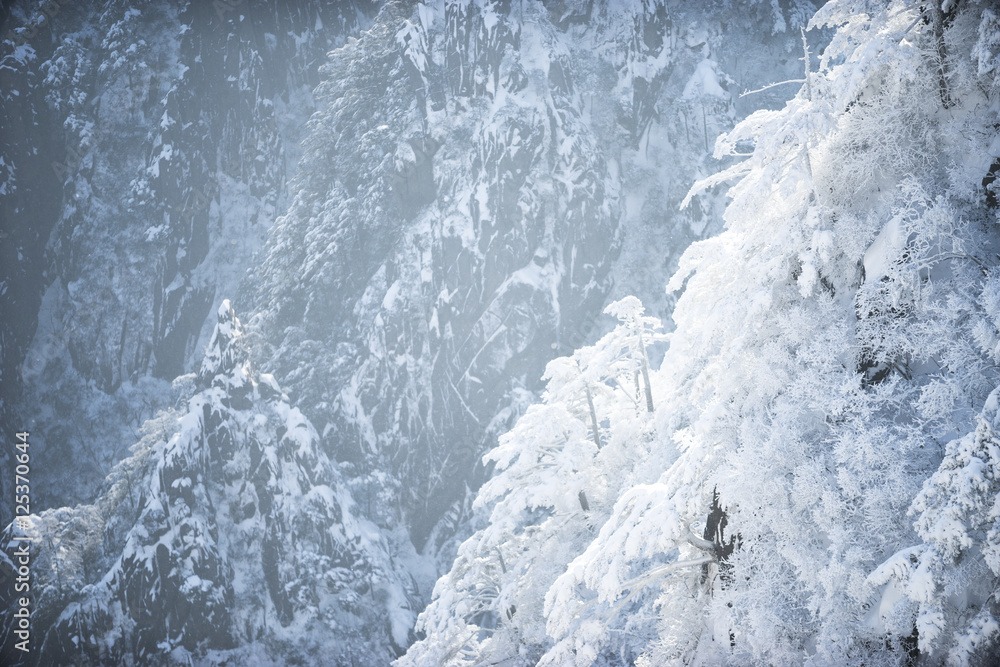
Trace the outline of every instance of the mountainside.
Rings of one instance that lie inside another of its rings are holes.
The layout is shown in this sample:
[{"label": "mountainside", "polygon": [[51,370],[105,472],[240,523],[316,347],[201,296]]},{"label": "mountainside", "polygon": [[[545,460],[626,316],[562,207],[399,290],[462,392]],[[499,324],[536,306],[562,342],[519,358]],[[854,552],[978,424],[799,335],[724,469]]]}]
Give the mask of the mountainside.
[{"label": "mountainside", "polygon": [[[698,556],[698,599],[671,616],[688,634],[677,640],[655,591],[679,554],[669,514],[637,527],[624,519],[644,485],[683,505],[683,520],[733,526],[755,512],[723,474],[723,444],[688,445],[734,409],[733,429],[770,429],[774,397],[795,378],[801,344],[830,318],[869,337],[865,314],[895,322],[901,306],[859,277],[860,257],[894,205],[904,173],[921,182],[920,201],[936,201],[963,131],[990,138],[988,75],[968,67],[969,43],[988,64],[990,31],[977,4],[938,21],[948,72],[921,89],[901,86],[868,115],[864,87],[925,72],[935,32],[905,2],[886,22],[913,51],[884,49],[892,73],[872,75],[845,44],[867,43],[883,9],[817,59],[802,61],[803,48],[821,48],[840,23],[832,18],[805,37],[800,31],[817,9],[811,2],[482,2],[121,2],[65,3],[40,26],[40,5],[20,1],[3,11],[0,125],[0,301],[1,417],[7,432],[32,431],[32,555],[33,655],[14,652],[13,581],[2,581],[4,660],[109,664],[236,663],[387,664],[420,638],[401,664],[578,663],[713,659],[696,632],[730,590],[712,581],[723,556]],[[878,413],[886,434],[906,431],[880,402],[898,370],[917,392],[929,371],[907,371],[903,342],[831,353]],[[910,536],[901,517],[923,479],[912,475],[881,515],[903,527],[875,546],[895,550]],[[727,203],[718,170],[737,176],[750,169],[760,199]],[[750,360],[756,344],[792,355],[776,378]],[[990,385],[988,364],[956,362],[958,387]],[[788,292],[832,300],[787,324]],[[763,424],[738,422],[743,390],[752,394]],[[734,646],[731,659],[778,660],[787,655]],[[770,226],[745,242],[740,221],[767,214]],[[955,98],[947,113],[972,120],[937,118],[937,86]],[[949,400],[983,409],[981,395],[949,388]],[[928,451],[899,465],[931,470],[941,461]],[[989,142],[973,151],[978,177],[989,172]],[[841,259],[835,220],[856,235]],[[9,565],[21,528],[10,526],[2,541]],[[905,344],[930,351],[943,327]],[[958,328],[974,318],[944,295]],[[882,245],[916,262],[891,230]],[[13,504],[13,475],[4,476],[1,507]],[[719,551],[736,562],[742,552],[719,535]],[[972,412],[940,424],[967,432]],[[788,420],[837,422],[832,410]],[[805,144],[809,175],[797,181],[799,152]],[[808,70],[810,87],[781,109]],[[744,544],[753,544],[753,530],[728,528]],[[414,626],[440,574],[434,605]],[[785,228],[799,219],[819,236]],[[954,284],[982,284],[964,273]]]},{"label": "mountainside", "polygon": [[[329,79],[316,90],[318,103],[289,212],[278,220],[255,279],[259,310],[254,322],[268,342],[260,362],[286,382],[340,460],[348,465],[359,504],[373,494],[384,516],[371,517],[387,527],[403,521],[419,551],[428,539],[444,540],[455,530],[451,523],[483,476],[477,461],[529,402],[553,350],[570,350],[584,341],[613,287],[615,267],[629,224],[641,225],[656,197],[663,204],[681,199],[658,183],[679,160],[693,171],[703,156],[701,136],[691,146],[672,134],[695,108],[703,125],[725,123],[733,112],[727,78],[709,56],[719,36],[699,27],[725,10],[685,10],[661,3],[589,5],[459,3],[389,4],[384,7],[371,30],[333,54],[323,71]],[[688,214],[657,226],[678,228],[686,237],[672,239],[659,263],[677,261],[671,253],[708,225]],[[747,21],[764,42],[771,37],[773,15],[765,24]],[[671,139],[651,149],[654,133]]]},{"label": "mountainside", "polygon": [[170,380],[193,368],[211,334],[212,313],[223,298],[236,296],[237,286],[287,194],[284,173],[294,165],[301,126],[311,111],[311,92],[326,52],[369,21],[375,7],[367,3],[331,2],[252,3],[88,2],[59,5],[49,20],[37,3],[14,3],[3,26],[3,163],[6,167],[0,192],[5,256],[0,294],[5,314],[2,326],[4,424],[34,431],[39,462],[37,500],[43,507],[91,499],[113,463],[121,458],[144,419],[154,415]]}]

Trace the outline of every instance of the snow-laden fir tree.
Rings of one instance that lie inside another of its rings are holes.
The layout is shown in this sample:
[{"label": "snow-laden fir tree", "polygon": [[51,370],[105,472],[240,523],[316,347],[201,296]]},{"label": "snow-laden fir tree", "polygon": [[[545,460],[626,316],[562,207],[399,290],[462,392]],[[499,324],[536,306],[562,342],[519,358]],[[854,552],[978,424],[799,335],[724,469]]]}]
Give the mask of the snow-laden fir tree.
[{"label": "snow-laden fir tree", "polygon": [[[401,664],[477,664],[499,660],[540,665],[799,664],[817,665],[990,664],[997,658],[997,480],[996,408],[998,220],[992,184],[998,154],[997,18],[991,7],[977,2],[931,4],[834,0],[818,12],[810,26],[834,31],[820,58],[806,54],[801,90],[782,110],[757,112],[715,143],[717,156],[749,153],[746,159],[696,186],[695,191],[734,179],[724,233],[689,248],[668,288],[680,291],[669,351],[651,379],[654,414],[639,410],[602,426],[601,443],[623,442],[616,456],[589,439],[585,401],[538,408],[490,456],[501,469],[479,497],[483,506],[532,509],[533,497],[552,494],[539,513],[492,512],[489,525],[462,546],[454,570],[440,580],[421,624],[427,635]],[[556,546],[535,532],[558,521],[567,524]],[[567,499],[586,478],[589,513]],[[576,428],[560,428],[559,410],[576,414]],[[524,490],[523,481],[545,479],[547,489]],[[508,552],[483,538],[503,533]],[[573,474],[545,475],[564,460]],[[562,377],[572,377],[573,363],[561,361]],[[536,615],[522,636],[523,612]],[[590,480],[622,480],[603,489]]]},{"label": "snow-laden fir tree", "polygon": [[[194,659],[215,663],[300,659],[312,663],[383,665],[406,644],[413,617],[408,582],[399,580],[375,526],[356,517],[354,503],[336,467],[317,446],[318,435],[302,413],[291,405],[271,376],[256,374],[249,365],[243,329],[226,300],[220,308],[217,326],[197,379],[186,376],[198,391],[147,425],[145,436],[110,475],[107,488],[94,505],[41,512],[25,531],[11,524],[4,534],[3,549],[8,558],[19,543],[10,539],[17,531],[32,538],[33,652],[21,656],[5,637],[4,658],[22,664],[174,664]],[[3,627],[11,627],[9,609]]]}]

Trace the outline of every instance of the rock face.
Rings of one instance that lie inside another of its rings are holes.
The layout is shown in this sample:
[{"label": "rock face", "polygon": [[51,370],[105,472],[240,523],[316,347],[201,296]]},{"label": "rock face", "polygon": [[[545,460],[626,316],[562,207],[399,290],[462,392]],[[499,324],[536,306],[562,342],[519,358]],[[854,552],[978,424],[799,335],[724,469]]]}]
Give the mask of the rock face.
[{"label": "rock face", "polygon": [[[339,459],[352,463],[356,475],[387,472],[401,483],[396,503],[419,550],[441,515],[473,483],[476,464],[489,441],[505,428],[522,392],[534,389],[543,364],[581,321],[592,319],[611,287],[610,271],[620,246],[622,207],[612,164],[602,155],[594,131],[582,119],[564,48],[528,19],[535,15],[548,26],[548,15],[537,5],[525,16],[489,6],[447,4],[441,8],[388,4],[363,39],[339,49],[325,68],[327,80],[317,91],[319,105],[302,165],[304,181],[287,215],[278,221],[260,276],[260,322],[274,355],[268,367],[295,386],[301,406],[313,415]],[[303,352],[319,360],[304,365]]]},{"label": "rock face", "polygon": [[[707,190],[683,214],[674,211],[693,179],[707,173],[711,139],[749,109],[733,92],[792,77],[801,65],[788,55],[809,12],[804,3],[694,6],[689,3],[414,1],[193,2],[97,0],[63,5],[46,28],[30,29],[38,13],[25,1],[4,15],[0,83],[0,205],[2,232],[0,278],[0,319],[4,431],[32,430],[36,511],[34,530],[55,537],[38,552],[35,631],[45,644],[31,659],[123,663],[193,659],[245,663],[256,651],[282,662],[384,665],[413,641],[412,622],[470,526],[471,495],[489,474],[481,458],[537,398],[546,362],[597,338],[606,302],[633,291],[660,317],[673,305],[661,289],[686,245],[719,229],[721,194]],[[230,297],[249,324],[240,326],[223,299]],[[191,375],[214,331],[197,380]],[[12,502],[5,477],[0,504]]]},{"label": "rock face", "polygon": [[211,332],[213,307],[235,291],[285,197],[286,162],[297,159],[298,130],[311,110],[311,89],[318,81],[317,67],[328,50],[368,22],[375,8],[366,2],[198,3],[149,2],[143,5],[112,1],[62,6],[44,27],[30,29],[41,15],[30,3],[14,3],[1,49],[4,104],[0,198],[4,236],[0,297],[5,315],[1,332],[4,425],[34,430],[39,447],[42,505],[92,499],[97,485],[127,446],[93,446],[97,440],[129,441],[144,419],[156,413],[167,382],[192,368]]},{"label": "rock face", "polygon": [[[618,279],[630,289],[655,291],[649,302],[665,310],[658,274],[668,275],[681,247],[716,228],[717,194],[698,197],[688,213],[667,218],[684,191],[678,172],[698,173],[713,129],[727,126],[736,113],[729,87],[736,83],[712,57],[724,44],[720,20],[741,26],[762,78],[783,67],[793,38],[774,33],[809,16],[804,5],[775,15],[758,7],[747,17],[728,7],[690,11],[664,3],[573,3],[392,2],[384,4],[371,29],[330,54],[304,148],[294,199],[273,230],[253,286],[257,295],[255,324],[265,340],[260,362],[290,387],[299,405],[316,423],[332,455],[346,464],[360,504],[380,507],[371,518],[384,527],[406,526],[416,550],[434,552],[455,530],[449,523],[484,477],[479,459],[534,398],[546,361],[583,343]],[[734,59],[745,44],[735,38],[723,54]],[[629,228],[637,235],[627,257],[620,256]],[[756,83],[747,70],[741,70],[739,86]],[[663,242],[660,254],[648,242]]]},{"label": "rock face", "polygon": [[[60,213],[60,198],[52,195],[61,187],[61,180],[50,166],[50,162],[61,163],[64,159],[64,145],[52,130],[55,122],[47,107],[43,73],[39,66],[52,52],[52,45],[38,34],[37,45],[6,38],[2,44],[0,72],[0,172],[0,306],[4,315],[0,319],[0,419],[5,426],[13,419],[12,404],[18,400],[21,386],[21,367],[34,333],[43,290],[49,273],[43,258],[50,233]],[[0,32],[7,35],[20,18],[6,6],[0,10]],[[9,493],[4,493],[4,503],[9,503]]]}]

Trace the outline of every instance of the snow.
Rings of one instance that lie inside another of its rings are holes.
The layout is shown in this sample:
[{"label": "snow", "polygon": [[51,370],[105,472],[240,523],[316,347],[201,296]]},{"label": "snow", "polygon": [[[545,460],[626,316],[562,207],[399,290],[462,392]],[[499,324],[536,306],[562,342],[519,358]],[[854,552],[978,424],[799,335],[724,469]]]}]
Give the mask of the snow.
[{"label": "snow", "polygon": [[728,99],[728,94],[720,85],[718,79],[718,64],[707,58],[700,62],[683,90],[682,98],[686,100],[696,100],[704,96],[715,97],[722,99]]},{"label": "snow", "polygon": [[863,258],[866,280],[871,281],[877,281],[888,274],[893,263],[898,260],[907,240],[908,236],[904,231],[899,217],[894,217],[889,221],[866,251]]},{"label": "snow", "polygon": [[[780,89],[794,98],[735,98],[728,89],[802,75],[795,27],[811,7],[799,2],[685,8],[651,2],[546,5],[440,1],[384,7],[373,27],[331,54],[315,96],[302,69],[342,36],[311,7],[279,24],[246,14],[263,46],[240,42],[239,69],[222,73],[253,111],[242,126],[208,100],[172,107],[204,70],[181,43],[211,44],[183,10],[146,7],[134,35],[106,47],[93,80],[106,97],[49,97],[56,124],[85,149],[66,177],[69,196],[47,249],[61,262],[71,242],[80,272],[52,275],[20,376],[39,401],[37,420],[76,427],[51,396],[76,402],[66,414],[108,428],[101,447],[140,441],[130,451],[96,451],[103,474],[85,473],[91,497],[39,515],[39,530],[54,536],[38,574],[47,617],[97,628],[92,610],[106,610],[115,629],[92,632],[92,643],[134,659],[136,612],[165,621],[142,630],[173,659],[266,664],[313,656],[348,665],[358,655],[383,665],[419,631],[425,633],[398,664],[896,664],[917,636],[922,660],[977,664],[1000,632],[989,603],[1000,573],[999,403],[1000,285],[993,266],[998,247],[981,183],[996,156],[997,17],[980,3],[944,3],[952,106],[945,109],[933,61],[934,35],[913,3],[828,2],[814,20],[832,37],[806,90]],[[169,386],[129,359],[174,332],[189,335],[181,370],[202,369]],[[436,149],[419,206],[400,206],[386,180],[408,172],[432,138]],[[297,53],[274,94],[258,95],[257,48]],[[199,249],[166,204],[198,194],[207,244]],[[134,113],[140,155],[111,168],[111,139]],[[203,307],[151,322],[150,275],[163,300],[203,298]],[[186,140],[222,118],[238,160]],[[36,446],[81,455],[92,438],[53,431]],[[45,94],[74,76],[66,40]],[[156,71],[127,92],[119,69],[147,61]],[[399,79],[361,89],[350,78],[378,71]],[[170,614],[178,594],[197,602],[187,623]],[[166,43],[148,39],[147,15],[163,21]],[[209,196],[180,182],[191,176],[219,183]],[[139,172],[123,204],[113,182]],[[232,305],[244,303],[251,326],[242,328]],[[25,244],[15,254],[24,263],[41,257]],[[71,528],[82,523],[87,544],[75,544]],[[121,386],[100,388],[102,368]]]},{"label": "snow", "polygon": [[173,157],[173,146],[170,144],[163,144],[160,148],[159,154],[152,159],[151,164],[147,171],[150,177],[154,178],[159,178],[160,172],[160,163],[165,160],[168,161]]}]

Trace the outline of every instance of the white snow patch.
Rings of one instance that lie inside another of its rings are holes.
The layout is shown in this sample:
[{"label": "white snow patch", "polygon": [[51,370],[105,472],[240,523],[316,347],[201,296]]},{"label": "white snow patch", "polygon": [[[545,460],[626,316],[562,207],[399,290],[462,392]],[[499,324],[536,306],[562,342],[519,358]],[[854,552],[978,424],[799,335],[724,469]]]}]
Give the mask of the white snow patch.
[{"label": "white snow patch", "polygon": [[892,218],[886,225],[865,253],[863,261],[865,271],[866,281],[874,281],[886,276],[892,263],[898,258],[907,240],[907,235],[903,230],[899,216]]}]

